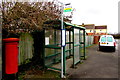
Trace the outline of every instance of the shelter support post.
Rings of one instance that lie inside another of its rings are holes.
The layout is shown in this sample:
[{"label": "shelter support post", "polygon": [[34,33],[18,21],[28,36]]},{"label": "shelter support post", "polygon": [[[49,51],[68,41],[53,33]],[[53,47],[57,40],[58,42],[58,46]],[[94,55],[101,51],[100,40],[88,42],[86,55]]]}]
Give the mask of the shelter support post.
[{"label": "shelter support post", "polygon": [[86,42],[85,38],[86,40],[86,35],[85,30],[83,30],[83,34],[84,40],[84,49],[83,47],[84,51],[84,61],[86,58],[86,49],[85,45],[87,44],[85,44]]},{"label": "shelter support post", "polygon": [[79,58],[81,58],[81,32],[80,31],[82,30],[79,30],[79,45],[80,43],[79,48]]},{"label": "shelter support post", "polygon": [[44,36],[43,41],[43,45],[44,49],[43,47],[43,53],[42,51],[43,55],[42,53],[43,63],[43,67],[45,70],[45,29],[43,29],[43,38]]},{"label": "shelter support post", "polygon": [[[71,44],[69,43],[69,58],[72,54],[71,53],[71,49],[70,51],[71,47]],[[72,42],[71,41],[71,31],[69,31],[69,42]]]},{"label": "shelter support post", "polygon": [[73,35],[72,33],[73,45],[73,47],[72,45],[73,49],[73,69],[75,67],[75,63],[74,59],[75,61],[74,56],[75,56],[74,51],[74,28],[72,31]]}]

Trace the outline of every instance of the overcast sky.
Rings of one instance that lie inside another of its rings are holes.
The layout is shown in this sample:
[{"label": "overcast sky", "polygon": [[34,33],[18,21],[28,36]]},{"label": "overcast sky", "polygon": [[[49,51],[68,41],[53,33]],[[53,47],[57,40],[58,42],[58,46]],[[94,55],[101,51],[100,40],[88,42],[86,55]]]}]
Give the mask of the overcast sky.
[{"label": "overcast sky", "polygon": [[117,33],[118,31],[118,3],[120,0],[58,0],[65,3],[69,3],[69,2],[73,5],[71,6],[77,10],[75,12],[74,10],[73,19],[72,23],[76,24],[80,24],[79,25],[83,23],[85,24],[89,24],[102,25],[107,25],[108,27],[108,33]]},{"label": "overcast sky", "polygon": [[[73,16],[72,23],[75,24],[81,25],[82,23],[87,24],[103,25],[107,25],[108,29],[108,33],[117,33],[118,31],[118,3],[120,0],[59,0],[60,2],[67,3],[71,3],[73,8],[75,8],[75,10]],[[35,0],[33,1],[37,1],[39,0]],[[29,0],[32,1],[34,0]],[[43,1],[45,0],[40,0]]]}]

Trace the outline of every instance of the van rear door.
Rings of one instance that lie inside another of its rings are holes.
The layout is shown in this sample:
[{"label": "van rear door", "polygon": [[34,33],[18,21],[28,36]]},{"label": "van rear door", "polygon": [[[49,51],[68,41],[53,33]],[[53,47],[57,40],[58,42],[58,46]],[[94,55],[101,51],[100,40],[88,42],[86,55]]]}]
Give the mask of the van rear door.
[{"label": "van rear door", "polygon": [[108,36],[107,39],[107,46],[114,46],[114,38],[112,36]]},{"label": "van rear door", "polygon": [[106,36],[101,36],[100,42],[100,46],[106,46],[107,45],[107,41]]}]

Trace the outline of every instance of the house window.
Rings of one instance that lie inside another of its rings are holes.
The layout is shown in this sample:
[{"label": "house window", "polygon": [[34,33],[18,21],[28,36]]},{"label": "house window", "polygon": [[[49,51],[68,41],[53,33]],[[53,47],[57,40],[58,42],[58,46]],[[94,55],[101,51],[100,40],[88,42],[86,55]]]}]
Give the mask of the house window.
[{"label": "house window", "polygon": [[89,31],[92,32],[92,30]]}]

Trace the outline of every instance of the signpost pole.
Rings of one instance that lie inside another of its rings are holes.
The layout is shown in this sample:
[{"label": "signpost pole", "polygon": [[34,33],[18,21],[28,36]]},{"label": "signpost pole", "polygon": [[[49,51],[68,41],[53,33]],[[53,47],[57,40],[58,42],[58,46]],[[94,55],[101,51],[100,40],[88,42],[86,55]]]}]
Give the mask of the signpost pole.
[{"label": "signpost pole", "polygon": [[[61,78],[64,78],[63,71],[63,45],[61,43]],[[63,12],[64,6],[62,2],[61,5],[62,3],[61,15],[61,29],[62,30],[63,30]],[[61,42],[63,42],[63,38],[62,40],[63,36],[62,38],[63,35],[62,34],[62,31],[61,30],[61,34],[62,36],[61,35]]]},{"label": "signpost pole", "polygon": [[[64,19],[63,11],[66,12],[71,12],[71,7],[68,7],[64,9],[64,5],[62,2],[61,5],[62,6],[61,9],[61,36],[62,34],[61,39],[61,78],[65,78],[65,60],[66,56],[65,55],[65,39],[66,35],[64,26],[63,22],[64,22],[63,18]],[[69,4],[65,4],[67,6],[71,5]]]}]

